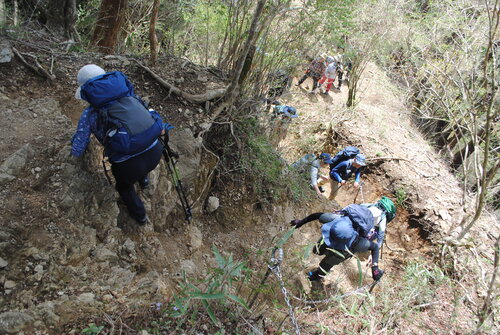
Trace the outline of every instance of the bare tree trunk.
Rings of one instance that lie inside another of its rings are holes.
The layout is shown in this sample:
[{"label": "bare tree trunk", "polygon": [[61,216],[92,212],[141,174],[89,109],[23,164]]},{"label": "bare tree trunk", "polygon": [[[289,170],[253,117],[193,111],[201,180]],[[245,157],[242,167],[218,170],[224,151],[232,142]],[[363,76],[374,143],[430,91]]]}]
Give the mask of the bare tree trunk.
[{"label": "bare tree trunk", "polygon": [[231,105],[235,98],[237,94],[239,86],[239,81],[243,68],[246,59],[250,49],[253,43],[255,43],[255,38],[258,33],[257,29],[258,23],[263,11],[264,7],[266,3],[266,0],[259,0],[259,1],[256,7],[252,21],[245,44],[239,56],[235,69],[233,73],[233,77],[229,86],[227,90],[227,97],[226,101]]},{"label": "bare tree trunk", "polygon": [[500,234],[496,240],[494,248],[494,256],[493,273],[488,289],[486,297],[484,298],[484,302],[479,312],[479,322],[478,326],[476,330],[473,334],[478,334],[482,333],[482,327],[488,318],[493,315],[492,303],[495,301],[498,296],[498,290],[494,288],[496,288],[496,278],[498,273],[500,254]]},{"label": "bare tree trunk", "polygon": [[154,0],[153,5],[151,17],[149,30],[150,50],[150,61],[152,65],[155,65],[157,59],[158,49],[158,41],[156,33],[156,23],[157,21],[160,2],[159,0]]},{"label": "bare tree trunk", "polygon": [[499,5],[500,1],[496,0],[492,7],[488,8],[489,20],[488,41],[483,64],[483,85],[482,89],[488,94],[488,99],[480,106],[486,117],[484,140],[484,153],[480,168],[480,174],[478,183],[480,186],[476,196],[475,211],[474,215],[470,222],[464,227],[457,238],[457,240],[461,240],[471,229],[479,218],[485,205],[489,184],[496,174],[500,165],[500,160],[494,152],[495,158],[493,170],[488,170],[488,163],[491,156],[490,145],[493,138],[496,134],[492,126],[498,115],[498,111],[494,110],[494,105],[495,97],[498,92],[497,88],[495,84],[496,80],[496,64],[494,58],[490,58],[490,54],[494,47],[494,41],[496,41],[496,34],[500,25],[500,10]]},{"label": "bare tree trunk", "polygon": [[13,15],[12,22],[13,20],[13,25],[16,26],[18,25],[18,2],[19,1],[15,0],[13,2]]},{"label": "bare tree trunk", "polygon": [[0,26],[3,26],[6,22],[6,17],[5,2],[4,0],[0,0]]},{"label": "bare tree trunk", "polygon": [[64,5],[63,13],[64,31],[66,38],[71,39],[75,41],[80,41],[80,38],[75,26],[77,19],[77,15],[76,0],[65,0]]},{"label": "bare tree trunk", "polygon": [[106,53],[113,53],[115,50],[120,32],[124,21],[124,15],[128,0],[102,0],[99,12],[98,20],[93,35],[92,44],[98,47],[99,51]]}]

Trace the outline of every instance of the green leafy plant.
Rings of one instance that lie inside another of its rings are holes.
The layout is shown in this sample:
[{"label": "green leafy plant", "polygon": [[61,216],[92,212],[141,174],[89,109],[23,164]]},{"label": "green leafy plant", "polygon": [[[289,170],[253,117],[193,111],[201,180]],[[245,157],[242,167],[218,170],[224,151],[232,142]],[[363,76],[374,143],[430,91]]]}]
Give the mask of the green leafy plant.
[{"label": "green leafy plant", "polygon": [[197,285],[193,283],[184,275],[183,280],[180,284],[181,290],[180,294],[174,296],[173,309],[169,312],[171,317],[184,317],[191,311],[196,311],[200,305],[204,308],[211,320],[216,325],[220,325],[215,312],[216,308],[226,305],[232,302],[236,303],[244,308],[248,309],[246,302],[241,298],[234,294],[234,286],[236,282],[244,281],[247,270],[245,262],[238,262],[233,259],[232,255],[226,258],[219,251],[216,246],[212,246],[212,250],[216,260],[218,267],[212,271],[211,275],[203,281]]},{"label": "green leafy plant", "polygon": [[98,335],[104,328],[104,326],[97,326],[96,324],[92,323],[90,323],[87,328],[83,329],[82,332],[82,333],[92,335]]},{"label": "green leafy plant", "polygon": [[401,207],[406,209],[407,207],[406,200],[407,202],[408,196],[407,191],[403,188],[398,188],[397,190],[396,188],[395,195],[396,205],[399,207]]}]

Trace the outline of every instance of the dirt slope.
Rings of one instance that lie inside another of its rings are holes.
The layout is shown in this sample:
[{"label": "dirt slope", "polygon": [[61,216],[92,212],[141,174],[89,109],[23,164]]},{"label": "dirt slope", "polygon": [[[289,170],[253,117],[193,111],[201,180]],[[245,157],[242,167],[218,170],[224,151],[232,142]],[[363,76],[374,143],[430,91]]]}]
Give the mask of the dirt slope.
[{"label": "dirt slope", "polygon": [[[388,226],[387,246],[381,264],[392,280],[400,280],[402,265],[413,259],[426,259],[431,261],[435,258],[443,238],[459,225],[465,213],[463,202],[464,195],[460,184],[436,152],[426,141],[411,122],[409,112],[405,106],[402,92],[398,91],[382,71],[371,63],[365,71],[360,87],[357,107],[351,110],[346,110],[347,88],[344,84],[341,90],[333,89],[328,95],[309,93],[312,83],[309,79],[300,87],[294,86],[281,102],[296,107],[300,116],[291,123],[284,138],[279,144],[280,150],[290,163],[307,153],[306,147],[332,153],[347,145],[357,145],[366,155],[369,162],[362,179],[365,183],[357,198],[355,189],[346,187],[340,190],[336,200],[341,207],[353,203],[355,197],[357,203],[377,201],[382,194],[396,200],[396,193],[400,194],[399,200],[403,201],[406,208],[399,206],[397,218]],[[487,267],[493,260],[492,246],[500,228],[494,217],[486,213],[471,234],[471,242],[488,261],[481,266]],[[352,260],[333,270],[326,280],[326,287],[338,285],[345,292],[356,288],[357,268],[356,261]],[[476,286],[474,278],[483,278],[484,268],[471,269],[467,260],[472,255],[461,252],[458,268],[466,269],[472,276],[467,284],[470,290],[484,292],[484,287]],[[317,238],[319,226],[302,229],[294,237],[298,245],[313,242]],[[430,311],[438,318],[448,319],[456,312],[451,307]],[[447,323],[434,323],[429,320],[421,321],[439,333],[446,332]],[[306,316],[303,321],[313,323],[335,317],[326,311],[317,318]],[[312,268],[319,262],[319,258],[311,256],[306,265]],[[336,208],[336,204],[326,202],[323,206],[325,211]],[[458,312],[473,318],[471,311],[466,308]],[[417,327],[405,330],[412,333],[421,333]],[[455,331],[464,331],[467,326],[461,325]],[[333,127],[333,132],[327,131],[330,123]],[[350,280],[350,285],[343,279],[346,275]],[[300,211],[300,215],[308,215],[307,211]],[[440,292],[445,296],[451,292]],[[307,291],[307,284],[301,281]]]}]

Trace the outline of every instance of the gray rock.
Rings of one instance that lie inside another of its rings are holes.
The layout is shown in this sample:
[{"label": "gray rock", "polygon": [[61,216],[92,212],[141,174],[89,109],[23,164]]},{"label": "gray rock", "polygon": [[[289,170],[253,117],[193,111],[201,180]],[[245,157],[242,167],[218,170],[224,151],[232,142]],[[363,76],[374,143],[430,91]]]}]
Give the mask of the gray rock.
[{"label": "gray rock", "polygon": [[181,269],[187,273],[185,274],[187,274],[191,275],[196,273],[197,271],[197,267],[195,263],[191,260],[185,260],[181,261]]},{"label": "gray rock", "polygon": [[135,243],[130,239],[128,238],[124,243],[121,248],[120,255],[123,259],[128,260],[133,260],[137,258],[135,247]]},{"label": "gray rock", "polygon": [[33,151],[30,144],[25,144],[4,161],[0,166],[0,174],[5,174],[13,176],[19,175],[24,168],[27,162]]},{"label": "gray rock", "polygon": [[12,288],[16,287],[16,283],[14,281],[10,280],[6,280],[4,284],[4,287],[6,290],[10,289],[14,289]]},{"label": "gray rock", "polygon": [[23,312],[13,311],[9,311],[4,313],[0,314],[0,334],[16,334],[20,332],[24,328],[34,321],[33,317],[28,314]]},{"label": "gray rock", "polygon": [[15,177],[7,173],[0,171],[0,185],[6,183],[15,179]]},{"label": "gray rock", "polygon": [[211,196],[210,196],[207,201],[207,205],[206,207],[208,212],[211,213],[212,213],[219,208],[220,204],[219,205],[219,200],[217,197]]},{"label": "gray rock", "polygon": [[0,269],[2,269],[6,267],[7,267],[8,263],[8,262],[4,260],[4,259],[0,257]]},{"label": "gray rock", "polygon": [[95,252],[95,256],[96,260],[101,262],[108,261],[114,261],[118,260],[118,255],[115,253],[106,248],[102,247],[103,248],[98,248]]},{"label": "gray rock", "polygon": [[201,231],[196,227],[192,225],[191,225],[188,233],[190,237],[190,245],[193,249],[197,249],[201,247],[202,246],[203,238]]},{"label": "gray rock", "polygon": [[7,63],[12,61],[13,55],[12,49],[10,47],[8,43],[4,42],[3,41],[0,45],[0,63]]},{"label": "gray rock", "polygon": [[130,284],[135,277],[135,273],[127,269],[124,269],[118,266],[114,266],[116,267],[111,268],[111,272],[108,280],[107,281],[108,284],[117,288],[122,288]]},{"label": "gray rock", "polygon": [[203,82],[207,82],[208,80],[208,76],[205,74],[199,74],[197,78],[199,80],[197,81]]},{"label": "gray rock", "polygon": [[77,297],[77,301],[81,303],[87,304],[91,304],[95,303],[95,295],[92,293],[82,293]]},{"label": "gray rock", "polygon": [[36,317],[43,320],[46,325],[55,326],[57,325],[60,320],[60,317],[55,313],[55,309],[56,305],[53,301],[48,301],[36,306]]}]

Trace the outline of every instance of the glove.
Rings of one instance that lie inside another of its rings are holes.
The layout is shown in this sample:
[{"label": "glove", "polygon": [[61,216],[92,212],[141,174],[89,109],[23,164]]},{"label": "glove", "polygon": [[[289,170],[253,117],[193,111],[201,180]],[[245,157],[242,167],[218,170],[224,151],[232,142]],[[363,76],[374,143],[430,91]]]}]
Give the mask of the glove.
[{"label": "glove", "polygon": [[377,267],[379,266],[372,266],[372,277],[375,281],[379,281],[383,275],[384,273],[385,272]]},{"label": "glove", "polygon": [[290,220],[290,225],[295,227],[297,229],[301,227],[304,223],[301,221],[303,220],[295,219],[291,221]]}]

